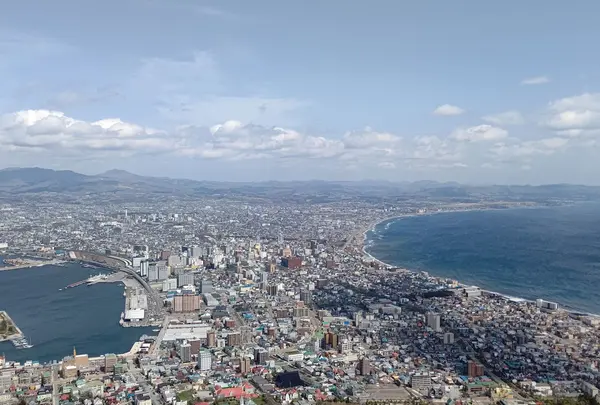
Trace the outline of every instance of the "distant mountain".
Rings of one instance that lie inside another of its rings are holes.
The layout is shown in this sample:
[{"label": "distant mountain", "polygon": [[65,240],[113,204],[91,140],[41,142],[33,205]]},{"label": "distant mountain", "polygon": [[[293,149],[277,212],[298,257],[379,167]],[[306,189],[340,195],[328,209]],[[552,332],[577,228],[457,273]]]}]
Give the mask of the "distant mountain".
[{"label": "distant mountain", "polygon": [[300,202],[332,202],[358,197],[366,201],[379,202],[417,198],[445,199],[461,202],[480,201],[487,198],[514,200],[548,200],[553,198],[582,200],[591,199],[600,199],[600,188],[576,185],[561,184],[537,186],[517,185],[468,186],[453,182],[442,183],[433,181],[401,182],[373,181],[369,180],[357,182],[345,181],[295,181],[289,182],[273,181],[253,183],[245,182],[214,182],[141,176],[122,170],[112,170],[96,175],[86,175],[66,170],[52,170],[37,168],[13,168],[0,170],[0,196],[15,196],[33,193],[56,193],[72,195],[112,193],[113,196],[124,196],[148,194],[191,197],[198,196],[241,197]]},{"label": "distant mountain", "polygon": [[124,170],[113,169],[97,175],[95,177],[111,179],[121,181],[133,181],[138,180],[145,179],[145,177],[134,174]]},{"label": "distant mountain", "polygon": [[12,168],[0,170],[0,191],[13,193],[20,192],[57,191],[69,190],[76,186],[91,182],[93,182],[93,177],[88,176],[71,171],[63,170],[57,171],[49,169],[37,168]]}]

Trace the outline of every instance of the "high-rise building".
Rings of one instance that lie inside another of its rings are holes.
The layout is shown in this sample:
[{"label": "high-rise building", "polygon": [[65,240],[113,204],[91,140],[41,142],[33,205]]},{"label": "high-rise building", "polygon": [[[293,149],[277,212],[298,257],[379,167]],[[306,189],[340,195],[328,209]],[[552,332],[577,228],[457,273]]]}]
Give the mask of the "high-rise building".
[{"label": "high-rise building", "polygon": [[200,291],[202,294],[211,293],[213,292],[213,288],[212,281],[207,279],[202,279],[200,283]]},{"label": "high-rise building", "polygon": [[239,332],[234,332],[227,335],[227,345],[232,347],[241,346],[242,342],[241,335]]},{"label": "high-rise building", "polygon": [[293,309],[293,315],[295,318],[299,318],[308,317],[310,313],[308,308],[304,307],[297,307]]},{"label": "high-rise building", "polygon": [[299,257],[290,257],[288,258],[283,258],[281,261],[281,265],[291,270],[299,268],[302,266],[302,259]]},{"label": "high-rise building", "polygon": [[198,311],[201,306],[201,297],[197,295],[193,294],[182,294],[176,295],[173,299],[173,312],[179,313],[184,312],[191,312]]},{"label": "high-rise building", "polygon": [[157,268],[158,274],[158,281],[161,281],[167,279],[169,275],[169,271],[165,261],[159,261],[155,263]]},{"label": "high-rise building", "polygon": [[360,361],[360,374],[363,376],[369,375],[371,370],[370,366],[370,362],[368,358],[367,357],[363,357]]},{"label": "high-rise building", "polygon": [[191,346],[187,341],[180,345],[179,356],[180,358],[183,363],[189,363],[191,360]]},{"label": "high-rise building", "polygon": [[177,287],[181,287],[189,285],[194,285],[194,276],[193,274],[189,272],[184,272],[186,273],[179,274],[177,278]]},{"label": "high-rise building", "polygon": [[330,331],[329,331],[325,333],[323,340],[323,348],[327,350],[332,348],[337,349],[338,347],[338,339],[339,341],[338,335]]},{"label": "high-rise building", "polygon": [[114,354],[106,354],[104,360],[104,369],[106,373],[113,373],[115,369],[115,365],[117,364],[117,356]]},{"label": "high-rise building", "polygon": [[147,260],[142,260],[140,263],[140,276],[143,277],[148,277],[149,267],[149,261]]},{"label": "high-rise building", "polygon": [[212,347],[216,347],[216,335],[215,331],[210,330],[212,331],[207,332],[207,347],[212,348]]},{"label": "high-rise building", "polygon": [[484,369],[483,365],[477,362],[470,360],[469,360],[467,364],[467,367],[468,377],[471,378],[479,377],[484,375]]},{"label": "high-rise building", "polygon": [[262,347],[258,347],[254,349],[254,360],[256,364],[262,365],[266,364],[268,357],[268,351]]},{"label": "high-rise building", "polygon": [[451,332],[446,332],[444,335],[444,344],[448,345],[454,343],[454,334]]},{"label": "high-rise building", "polygon": [[148,279],[150,282],[157,281],[159,276],[158,275],[158,268],[156,263],[149,263],[148,266],[148,273],[147,275]]},{"label": "high-rise building", "polygon": [[441,331],[441,318],[439,314],[429,312],[426,314],[426,318],[427,326],[437,332]]},{"label": "high-rise building", "polygon": [[240,358],[240,373],[244,375],[247,374],[251,372],[251,362],[249,357],[248,357],[245,356]]},{"label": "high-rise building", "polygon": [[211,370],[212,366],[212,356],[209,350],[202,350],[199,352],[198,361],[198,366],[201,372],[202,371],[207,371]]},{"label": "high-rise building", "polygon": [[311,292],[307,290],[305,290],[300,292],[300,300],[304,302],[306,305],[310,304],[312,299],[311,296]]}]

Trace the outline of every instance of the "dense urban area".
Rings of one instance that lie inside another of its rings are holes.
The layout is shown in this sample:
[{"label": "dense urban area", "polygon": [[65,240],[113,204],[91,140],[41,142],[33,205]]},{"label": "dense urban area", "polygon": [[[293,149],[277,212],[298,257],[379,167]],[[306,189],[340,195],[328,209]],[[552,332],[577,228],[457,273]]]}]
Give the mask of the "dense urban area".
[{"label": "dense urban area", "polygon": [[[481,195],[464,199],[404,194],[402,198],[340,195],[334,198],[275,195],[210,195],[204,196],[136,195],[129,198],[89,193],[59,197],[50,193],[0,199],[0,246],[6,259],[5,272],[49,262],[61,266],[73,261],[102,267],[105,274],[81,283],[123,282],[126,292],[120,323],[123,327],[154,326],[157,334],[140,338],[127,353],[87,354],[75,351],[47,365],[34,360],[19,363],[0,356],[0,403],[71,405],[132,404],[136,405],[233,403],[250,404],[307,404],[324,402],[474,404],[588,403],[598,397],[600,319],[594,316],[566,311],[553,302],[515,300],[451,280],[389,266],[364,252],[365,232],[381,222],[398,217],[460,210],[495,209],[557,203],[557,199],[509,198]],[[27,351],[23,335],[13,341]],[[2,324],[4,334],[13,325]]]}]

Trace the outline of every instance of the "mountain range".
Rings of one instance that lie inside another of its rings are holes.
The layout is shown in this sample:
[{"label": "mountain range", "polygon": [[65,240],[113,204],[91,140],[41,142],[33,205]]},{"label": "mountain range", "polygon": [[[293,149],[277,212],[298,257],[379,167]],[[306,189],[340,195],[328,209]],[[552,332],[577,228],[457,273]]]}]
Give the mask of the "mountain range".
[{"label": "mountain range", "polygon": [[477,186],[464,185],[454,182],[419,181],[398,183],[383,181],[273,181],[250,183],[201,181],[141,176],[122,170],[112,170],[96,175],[87,175],[67,170],[56,170],[33,167],[35,168],[12,168],[0,170],[0,196],[10,196],[43,193],[54,193],[74,195],[111,193],[123,195],[132,194],[164,194],[176,196],[240,196],[260,198],[323,201],[332,201],[357,197],[365,199],[409,198],[413,197],[462,199],[467,200],[481,200],[487,197],[513,199],[526,199],[530,200],[555,198],[568,199],[600,199],[600,187],[562,184],[535,186],[520,185],[516,186],[503,185]]}]

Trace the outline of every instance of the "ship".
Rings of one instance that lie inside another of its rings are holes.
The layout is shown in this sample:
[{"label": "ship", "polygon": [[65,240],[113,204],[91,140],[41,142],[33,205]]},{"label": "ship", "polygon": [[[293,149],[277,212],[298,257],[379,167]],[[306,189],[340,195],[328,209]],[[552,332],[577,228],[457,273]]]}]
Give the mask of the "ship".
[{"label": "ship", "polygon": [[94,284],[100,281],[105,280],[108,278],[108,275],[100,273],[100,274],[93,276],[89,277],[86,281],[87,281],[88,285]]},{"label": "ship", "polygon": [[93,276],[92,276],[87,279],[83,280],[67,285],[65,288],[73,288],[84,284],[88,284],[88,285],[96,283],[102,280],[103,280],[107,279],[108,275],[100,273],[100,274]]}]

